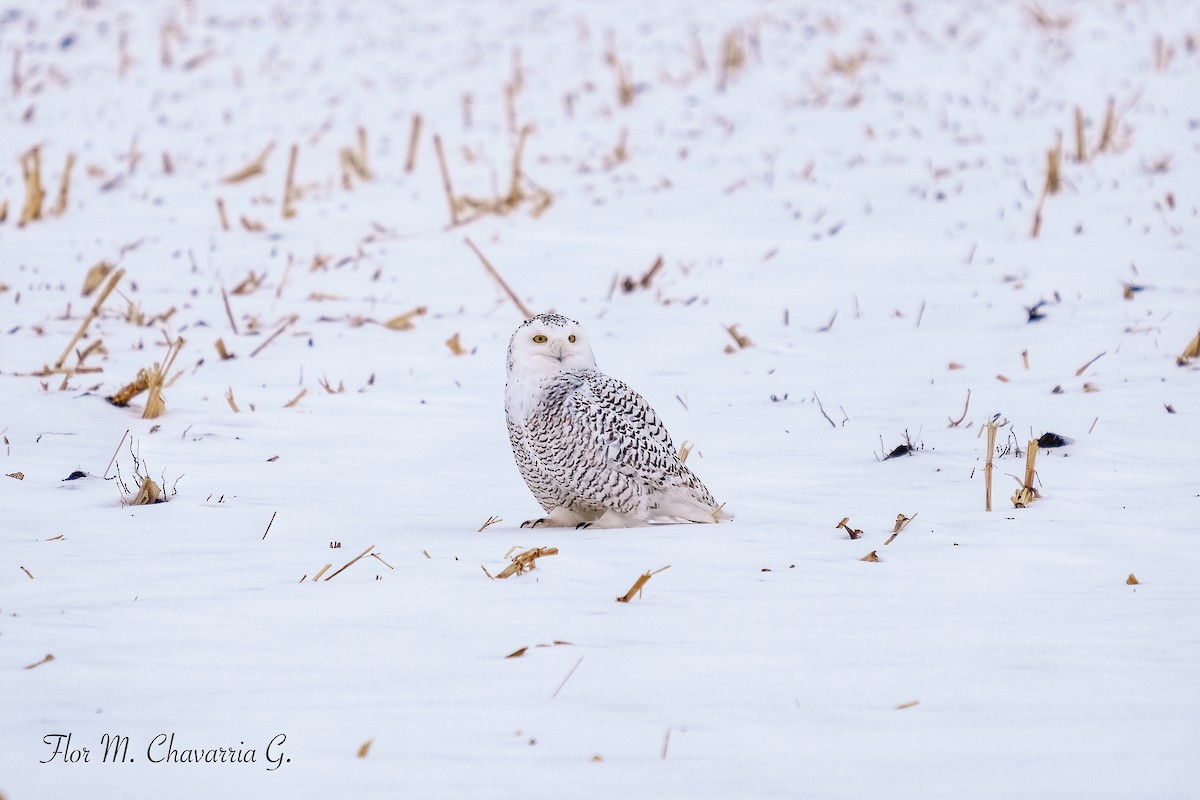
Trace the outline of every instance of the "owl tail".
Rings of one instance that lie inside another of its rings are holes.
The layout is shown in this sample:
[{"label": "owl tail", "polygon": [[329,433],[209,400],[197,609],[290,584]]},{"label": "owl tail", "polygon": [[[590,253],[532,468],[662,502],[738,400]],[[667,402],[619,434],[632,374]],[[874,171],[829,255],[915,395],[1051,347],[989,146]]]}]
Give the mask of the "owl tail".
[{"label": "owl tail", "polygon": [[660,503],[654,517],[663,521],[705,523],[714,523],[733,520],[734,516],[724,510],[724,504],[715,504],[690,497]]}]

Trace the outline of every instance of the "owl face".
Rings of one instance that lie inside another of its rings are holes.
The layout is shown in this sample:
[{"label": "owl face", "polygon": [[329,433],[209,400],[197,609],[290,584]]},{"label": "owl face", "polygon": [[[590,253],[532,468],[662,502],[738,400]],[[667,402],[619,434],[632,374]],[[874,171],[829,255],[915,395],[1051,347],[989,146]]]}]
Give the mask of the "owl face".
[{"label": "owl face", "polygon": [[538,374],[552,374],[563,370],[579,368],[592,368],[596,366],[589,339],[576,321],[557,314],[545,314],[531,318],[521,325],[513,335],[508,349],[508,370],[510,374],[516,370]]}]

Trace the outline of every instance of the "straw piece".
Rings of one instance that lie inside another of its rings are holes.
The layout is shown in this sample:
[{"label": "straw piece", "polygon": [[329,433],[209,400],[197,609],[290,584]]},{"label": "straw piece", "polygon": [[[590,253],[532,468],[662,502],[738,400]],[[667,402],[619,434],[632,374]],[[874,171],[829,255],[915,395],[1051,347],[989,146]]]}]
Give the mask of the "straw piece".
[{"label": "straw piece", "polygon": [[458,214],[458,204],[455,199],[440,137],[436,133],[433,137],[435,151],[437,156],[444,189],[450,209],[451,227],[459,225]]},{"label": "straw piece", "polygon": [[275,146],[275,142],[271,141],[266,147],[257,157],[246,166],[239,170],[221,179],[222,183],[229,184],[238,183],[265,172],[265,162],[272,152]]},{"label": "straw piece", "polygon": [[298,316],[294,315],[287,320],[261,344],[253,351],[251,352],[250,357],[254,357],[265,348],[287,328],[298,320]]},{"label": "straw piece", "polygon": [[504,579],[536,569],[535,560],[544,556],[557,555],[560,551],[555,547],[540,547],[526,550],[511,558],[511,563],[495,576],[496,579]]},{"label": "straw piece", "polygon": [[290,150],[288,167],[286,176],[282,208],[282,215],[284,219],[290,219],[294,217],[296,213],[293,203],[296,198],[297,192],[294,185],[296,164],[298,156],[298,146],[293,144]]},{"label": "straw piece", "polygon": [[49,662],[53,661],[55,659],[54,655],[48,653],[44,658],[34,663],[29,664],[22,668],[24,670],[30,670]]},{"label": "straw piece", "polygon": [[427,313],[427,308],[423,306],[419,306],[411,310],[395,317],[383,323],[383,326],[391,330],[409,330],[414,328],[413,320],[418,317]]},{"label": "straw piece", "polygon": [[61,177],[57,197],[54,205],[50,212],[51,216],[61,217],[67,209],[69,192],[70,178],[71,171],[77,159],[73,153],[69,153],[67,157]]},{"label": "straw piece", "polygon": [[985,510],[989,512],[992,510],[992,486],[993,458],[995,451],[995,443],[998,426],[998,421],[994,419],[986,425],[987,435],[987,455],[984,469],[985,487]]},{"label": "straw piece", "polygon": [[[374,549],[374,545],[371,545],[362,552],[326,578],[325,581],[330,580],[355,563],[369,554]],[[320,572],[318,576],[314,577],[314,581],[320,576]]]},{"label": "straw piece", "polygon": [[414,170],[422,123],[422,118],[420,114],[414,114],[412,120],[410,135],[405,166],[405,173],[410,173]]},{"label": "straw piece", "polygon": [[1180,366],[1186,365],[1190,359],[1200,358],[1200,333],[1198,333],[1185,348],[1177,359],[1176,363]]},{"label": "straw piece", "polygon": [[1025,508],[1041,495],[1034,486],[1035,474],[1035,462],[1039,446],[1036,440],[1030,440],[1027,447],[1024,480],[1021,486],[1011,498],[1015,508]]},{"label": "straw piece", "polygon": [[616,602],[629,603],[635,595],[640,597],[641,590],[651,577],[671,567],[668,565],[653,571],[648,571],[639,576],[632,586],[623,596],[616,598]]},{"label": "straw piece", "polygon": [[463,240],[475,253],[480,260],[487,271],[499,284],[523,315],[523,319],[530,319],[535,315],[521,300],[486,257],[479,249],[468,237]]},{"label": "straw piece", "polygon": [[120,268],[113,274],[108,283],[97,298],[92,308],[82,322],[78,330],[54,365],[55,369],[61,368],[77,342],[83,337],[88,327],[99,312],[100,308],[110,293],[114,290],[124,273],[124,269]]},{"label": "straw piece", "polygon": [[82,296],[87,297],[103,282],[104,278],[108,276],[115,267],[104,260],[91,267],[85,277],[82,289]]},{"label": "straw piece", "polygon": [[40,220],[42,215],[42,207],[45,195],[41,182],[41,161],[40,148],[35,146],[20,157],[20,161],[24,179],[26,192],[24,205],[18,223],[18,227],[24,227],[28,222]]}]

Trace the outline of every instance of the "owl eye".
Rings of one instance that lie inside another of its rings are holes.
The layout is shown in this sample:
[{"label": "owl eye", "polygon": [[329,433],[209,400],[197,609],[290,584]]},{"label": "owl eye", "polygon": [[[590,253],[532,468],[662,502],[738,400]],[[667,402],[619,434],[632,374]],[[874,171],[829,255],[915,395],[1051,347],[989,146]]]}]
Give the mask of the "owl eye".
[{"label": "owl eye", "polygon": [[547,336],[541,334],[537,334],[533,336],[533,341],[540,344],[548,341]]},{"label": "owl eye", "polygon": [[576,335],[572,334],[568,336],[568,341],[573,344],[576,340]]}]

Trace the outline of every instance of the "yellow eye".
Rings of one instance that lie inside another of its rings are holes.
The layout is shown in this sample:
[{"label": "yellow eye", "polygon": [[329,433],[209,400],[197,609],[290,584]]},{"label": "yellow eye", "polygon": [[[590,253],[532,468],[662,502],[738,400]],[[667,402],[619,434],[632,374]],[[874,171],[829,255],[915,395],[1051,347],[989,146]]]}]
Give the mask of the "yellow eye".
[{"label": "yellow eye", "polygon": [[538,334],[533,336],[533,341],[540,344],[548,341],[547,336],[542,334]]},{"label": "yellow eye", "polygon": [[568,341],[573,344],[576,340],[576,335],[572,334],[568,336]]}]

